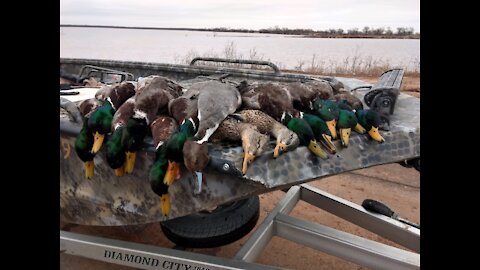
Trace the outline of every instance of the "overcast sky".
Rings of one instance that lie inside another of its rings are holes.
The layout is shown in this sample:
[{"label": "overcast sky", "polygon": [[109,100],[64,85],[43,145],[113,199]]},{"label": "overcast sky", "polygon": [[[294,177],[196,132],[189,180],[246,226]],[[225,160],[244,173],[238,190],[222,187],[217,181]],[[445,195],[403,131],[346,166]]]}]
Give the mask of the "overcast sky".
[{"label": "overcast sky", "polygon": [[60,24],[67,24],[131,26],[204,28],[219,27],[257,29],[277,26],[291,28],[310,28],[314,30],[326,30],[332,28],[341,28],[345,30],[353,28],[374,27],[390,27],[395,31],[397,27],[413,27],[415,32],[420,32],[420,0],[274,0],[239,0],[233,1],[223,0],[60,0]]}]

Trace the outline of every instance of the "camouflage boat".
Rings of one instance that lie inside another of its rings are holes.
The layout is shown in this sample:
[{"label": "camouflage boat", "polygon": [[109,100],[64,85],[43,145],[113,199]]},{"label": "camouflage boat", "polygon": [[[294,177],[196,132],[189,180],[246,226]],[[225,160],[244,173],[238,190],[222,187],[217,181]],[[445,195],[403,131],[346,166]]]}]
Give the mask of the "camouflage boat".
[{"label": "camouflage boat", "polygon": [[[182,173],[182,177],[169,188],[172,204],[169,218],[162,217],[159,197],[151,190],[148,175],[154,156],[154,147],[151,138],[146,138],[143,149],[137,153],[137,166],[133,173],[122,177],[115,177],[111,168],[107,165],[104,148],[95,157],[95,176],[90,180],[85,179],[83,162],[73,153],[75,139],[82,126],[78,110],[72,102],[92,97],[96,89],[74,89],[82,95],[61,96],[60,123],[60,221],[89,225],[119,226],[150,223],[187,215],[252,196],[280,189],[348,171],[389,163],[414,160],[419,168],[420,146],[420,102],[418,98],[398,93],[404,71],[398,69],[386,71],[374,85],[353,78],[330,77],[281,72],[273,63],[261,61],[231,60],[206,58],[193,60],[190,65],[180,65],[102,60],[72,59],[62,58],[60,62],[61,68],[69,73],[95,77],[102,81],[121,79],[133,80],[151,75],[165,76],[185,85],[194,81],[227,79],[231,81],[302,82],[313,80],[324,81],[336,89],[344,88],[362,100],[365,104],[389,115],[389,130],[382,133],[386,143],[379,144],[363,136],[352,134],[349,148],[342,148],[336,140],[337,153],[326,160],[310,154],[305,146],[283,154],[276,159],[272,159],[273,147],[254,161],[246,175],[242,176],[243,151],[240,145],[209,144],[210,162],[204,172],[206,181],[200,194],[194,195],[191,174]],[[261,69],[257,70],[227,67],[203,66],[195,65],[199,61],[218,61],[259,66],[268,66],[274,70]]]}]

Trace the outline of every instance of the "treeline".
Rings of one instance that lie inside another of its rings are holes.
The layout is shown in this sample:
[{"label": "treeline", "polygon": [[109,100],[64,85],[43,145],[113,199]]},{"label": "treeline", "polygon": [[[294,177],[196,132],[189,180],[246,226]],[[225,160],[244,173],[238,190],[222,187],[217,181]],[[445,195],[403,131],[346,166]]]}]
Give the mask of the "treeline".
[{"label": "treeline", "polygon": [[396,28],[396,31],[392,31],[390,27],[385,28],[383,27],[375,28],[366,26],[362,29],[356,28],[345,30],[341,28],[335,29],[323,30],[301,29],[295,29],[281,28],[277,26],[273,28],[261,29],[257,32],[262,33],[272,33],[279,34],[300,35],[304,35],[318,37],[344,37],[348,38],[355,37],[384,37],[401,38],[399,37],[408,38],[419,38],[421,33],[414,33],[414,29],[411,27],[400,27]]},{"label": "treeline", "polygon": [[255,30],[240,28],[229,28],[225,27],[207,28],[170,28],[148,27],[138,27],[116,26],[90,25],[59,25],[62,27],[84,27],[107,28],[143,29],[160,30],[176,30],[199,31],[222,32],[258,33],[282,34],[291,35],[301,35],[310,37],[331,38],[420,38],[420,33],[414,33],[414,29],[411,27],[398,27],[395,32],[389,27],[371,28],[367,26],[363,27],[362,29],[356,28],[345,30],[341,28],[325,30],[299,29],[290,29],[285,27],[281,28],[277,26],[264,29]]}]

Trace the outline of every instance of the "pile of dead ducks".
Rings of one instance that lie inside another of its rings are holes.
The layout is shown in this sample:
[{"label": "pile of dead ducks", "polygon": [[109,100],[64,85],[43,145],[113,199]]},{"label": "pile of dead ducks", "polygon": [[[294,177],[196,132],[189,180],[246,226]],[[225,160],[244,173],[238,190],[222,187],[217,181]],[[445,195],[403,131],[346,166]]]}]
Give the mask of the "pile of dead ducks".
[{"label": "pile of dead ducks", "polygon": [[78,156],[85,164],[85,175],[89,180],[94,174],[94,157],[102,147],[106,148],[107,163],[118,177],[132,173],[135,167],[136,153],[142,147],[145,137],[151,135],[156,149],[155,160],[148,175],[152,190],[160,196],[162,212],[167,217],[170,211],[169,186],[180,177],[180,167],[182,163],[198,182],[201,189],[202,172],[208,164],[209,158],[207,142],[241,142],[244,153],[242,173],[246,174],[249,165],[266,150],[272,136],[276,141],[272,159],[299,146],[305,146],[316,156],[326,159],[337,151],[333,140],[340,139],[342,147],[348,147],[350,134],[354,131],[363,134],[380,143],[385,142],[379,132],[380,118],[375,111],[364,109],[361,101],[347,92],[335,90],[327,81],[313,80],[302,83],[298,82],[280,83],[242,81],[240,83],[216,80],[198,81],[185,86],[162,76],[149,76],[134,82],[124,82],[110,86],[102,86],[94,98],[82,101],[78,106],[84,118],[82,129],[75,141],[75,149]]}]

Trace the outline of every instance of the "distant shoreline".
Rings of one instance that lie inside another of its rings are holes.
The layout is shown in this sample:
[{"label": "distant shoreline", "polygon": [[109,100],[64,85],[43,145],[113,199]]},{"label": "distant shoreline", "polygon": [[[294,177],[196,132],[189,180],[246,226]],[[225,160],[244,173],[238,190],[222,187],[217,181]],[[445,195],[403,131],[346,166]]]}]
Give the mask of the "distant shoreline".
[{"label": "distant shoreline", "polygon": [[259,30],[239,29],[217,28],[179,28],[147,27],[123,26],[90,25],[82,25],[60,24],[60,27],[69,27],[92,28],[105,28],[128,29],[155,30],[189,31],[210,32],[240,33],[274,34],[288,35],[295,36],[303,38],[345,38],[380,39],[419,39],[421,35],[415,34],[402,36],[396,35],[388,35],[384,34],[380,35],[366,34],[358,33],[360,34],[335,34],[319,31],[310,34],[300,33],[279,33],[274,31],[270,31],[265,29]]}]

